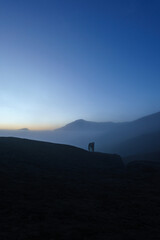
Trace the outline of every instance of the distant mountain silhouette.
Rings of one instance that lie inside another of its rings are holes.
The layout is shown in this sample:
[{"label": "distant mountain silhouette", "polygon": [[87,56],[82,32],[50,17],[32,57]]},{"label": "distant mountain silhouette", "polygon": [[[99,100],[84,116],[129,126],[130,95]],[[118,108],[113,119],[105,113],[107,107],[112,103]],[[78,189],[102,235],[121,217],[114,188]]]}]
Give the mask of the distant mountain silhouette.
[{"label": "distant mountain silhouette", "polygon": [[29,129],[27,128],[22,128],[18,130],[26,131],[29,131]]},{"label": "distant mountain silhouette", "polygon": [[[137,152],[148,151],[155,151],[159,146],[160,140],[159,142],[160,123],[160,112],[129,122],[118,123],[108,122],[99,123],[86,121],[81,119],[73,122],[55,131],[55,136],[59,137],[59,142],[61,137],[67,143],[82,147],[82,148],[86,148],[88,142],[93,141],[96,143],[96,148],[98,151],[109,152],[116,152],[120,154],[124,154],[124,155],[133,153],[133,151]],[[155,144],[153,144],[155,138],[157,139]]]},{"label": "distant mountain silhouette", "polygon": [[74,121],[75,122],[70,123],[63,127],[57,130],[81,131],[110,131],[114,130],[114,131],[119,129],[119,131],[124,131],[125,129],[125,132],[129,130],[131,132],[139,131],[140,132],[150,132],[158,130],[160,130],[160,112],[154,114],[146,116],[142,118],[129,122],[116,123],[112,122],[98,122],[86,121],[82,119]]},{"label": "distant mountain silhouette", "polygon": [[120,123],[118,124],[111,122],[100,122],[100,123],[98,122],[86,121],[82,119],[78,119],[80,120],[77,120],[68,124],[58,130],[76,131],[105,131],[109,130],[113,128],[117,125],[120,125]]}]

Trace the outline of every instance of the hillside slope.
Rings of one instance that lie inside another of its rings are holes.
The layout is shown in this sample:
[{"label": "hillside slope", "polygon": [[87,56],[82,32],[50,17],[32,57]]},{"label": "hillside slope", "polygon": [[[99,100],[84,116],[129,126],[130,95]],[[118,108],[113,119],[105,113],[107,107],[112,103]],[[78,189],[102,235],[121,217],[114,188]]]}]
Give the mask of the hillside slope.
[{"label": "hillside slope", "polygon": [[111,240],[126,239],[159,239],[160,234],[159,225],[160,216],[159,213],[159,173],[152,175],[152,172],[146,175],[145,171],[138,173],[131,166],[128,173],[124,168],[121,158],[117,155],[104,154],[98,153],[90,153],[84,150],[70,146],[13,138],[0,138],[0,239],[11,240],[25,240],[32,239],[36,240],[53,239],[59,240],[63,239],[67,240],[74,239],[80,240],[85,239],[92,240],[107,239]]},{"label": "hillside slope", "polygon": [[121,143],[114,146],[111,152],[118,152],[120,155],[125,156],[133,155],[138,154],[145,154],[153,152],[158,152],[160,148],[160,131],[156,132],[141,135],[127,140]]}]

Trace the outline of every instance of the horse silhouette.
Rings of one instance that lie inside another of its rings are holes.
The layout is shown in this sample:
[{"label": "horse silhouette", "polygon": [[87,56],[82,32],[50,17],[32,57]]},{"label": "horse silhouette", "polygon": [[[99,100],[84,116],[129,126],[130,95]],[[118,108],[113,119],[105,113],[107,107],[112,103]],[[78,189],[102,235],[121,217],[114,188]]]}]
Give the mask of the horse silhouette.
[{"label": "horse silhouette", "polygon": [[94,147],[95,143],[93,142],[92,142],[88,144],[88,151],[90,152],[94,152]]}]

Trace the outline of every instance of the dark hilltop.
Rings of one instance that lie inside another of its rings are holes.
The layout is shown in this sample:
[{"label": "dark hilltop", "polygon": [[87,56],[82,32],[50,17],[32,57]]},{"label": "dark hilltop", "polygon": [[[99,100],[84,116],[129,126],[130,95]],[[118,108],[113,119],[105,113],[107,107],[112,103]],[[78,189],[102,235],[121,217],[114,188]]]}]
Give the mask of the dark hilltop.
[{"label": "dark hilltop", "polygon": [[160,177],[158,165],[150,165],[150,162],[146,165],[144,160],[140,165],[136,161],[124,166],[120,156],[115,154],[93,153],[72,146],[14,138],[0,138],[0,228],[0,239],[25,240],[32,239],[36,240],[47,239],[75,239],[79,240],[84,239],[143,239],[158,239],[160,235],[159,224],[160,216],[159,218]]}]

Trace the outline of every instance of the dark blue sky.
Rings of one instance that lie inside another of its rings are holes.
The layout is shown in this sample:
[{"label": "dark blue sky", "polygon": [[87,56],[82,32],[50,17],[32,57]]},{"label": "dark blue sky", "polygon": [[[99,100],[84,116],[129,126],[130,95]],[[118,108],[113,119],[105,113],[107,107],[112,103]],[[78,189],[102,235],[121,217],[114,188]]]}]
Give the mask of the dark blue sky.
[{"label": "dark blue sky", "polygon": [[33,129],[44,128],[53,128],[80,118],[95,121],[128,121],[160,110],[160,0],[151,0],[67,0],[0,0],[0,120],[0,128],[13,128],[28,127]]}]

